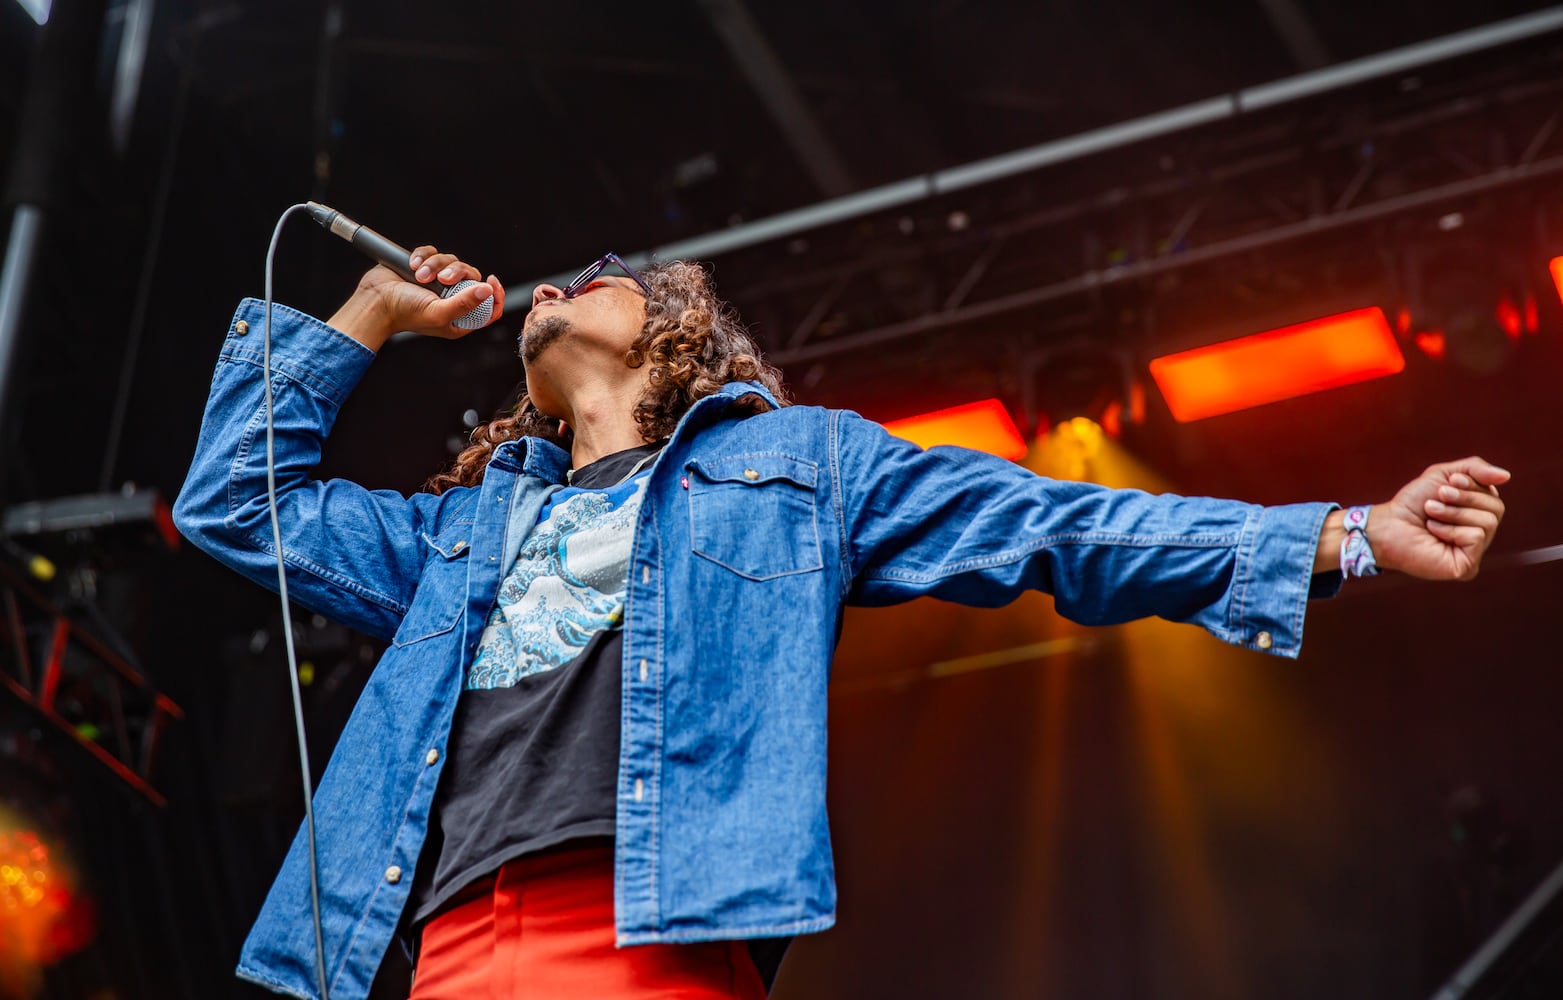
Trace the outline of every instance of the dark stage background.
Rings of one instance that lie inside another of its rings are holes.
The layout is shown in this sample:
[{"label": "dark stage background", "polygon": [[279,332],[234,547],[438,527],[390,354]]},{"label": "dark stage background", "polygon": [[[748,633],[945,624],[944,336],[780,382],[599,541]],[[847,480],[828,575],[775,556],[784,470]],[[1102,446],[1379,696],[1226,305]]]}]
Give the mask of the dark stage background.
[{"label": "dark stage background", "polygon": [[[997,396],[1035,444],[1025,463],[1045,474],[1264,502],[1381,500],[1430,462],[1476,452],[1514,471],[1507,521],[1480,581],[1462,587],[1373,579],[1310,607],[1304,653],[1296,663],[1230,649],[1199,632],[1159,622],[1088,631],[1058,619],[1041,595],[986,613],[931,603],[849,614],[833,680],[831,801],[841,895],[839,927],[794,944],[775,997],[1401,998],[1431,996],[1563,859],[1563,679],[1558,668],[1563,306],[1546,266],[1563,253],[1563,16],[1537,2],[1228,0],[1198,5],[977,3],[972,0],[767,4],[703,0],[629,6],[184,0],[108,3],[61,79],[78,88],[37,132],[25,109],[50,77],[31,18],[0,0],[0,147],[13,170],[62,144],[36,195],[45,224],[10,381],[0,498],[7,506],[135,487],[173,498],[191,456],[211,369],[236,299],[260,293],[266,240],[287,204],[322,199],[406,243],[439,242],[523,290],[603,254],[693,244],[805,403],[850,407],[882,421]],[[229,971],[301,814],[276,602],[188,547],[170,551],[128,530],[86,537],[15,538],[67,571],[42,589],[102,612],[156,688],[180,706],[149,773],[161,806],[128,785],[10,691],[0,691],[0,802],[76,873],[76,938],[39,980],[0,959],[0,992],[56,998],[261,997]],[[410,492],[512,391],[521,296],[508,317],[462,343],[392,343],[340,420],[320,473]],[[1146,370],[1165,353],[1370,304],[1385,308],[1408,360],[1400,375],[1193,423],[1174,422]],[[312,756],[321,766],[378,652],[368,640],[300,615]],[[353,252],[301,220],[283,233],[277,299],[327,315],[364,267]],[[1562,921],[1551,910],[1470,997],[1563,997]],[[1465,42],[1267,103],[1248,90],[1448,36]],[[937,172],[1085,134],[975,184],[933,184]],[[116,65],[146,23],[143,67],[115,115]],[[916,193],[871,210],[830,201],[918,177]],[[1074,415],[1105,421],[1117,405],[1122,433],[1098,442],[1056,432]],[[842,211],[766,235],[753,223],[824,202]],[[1214,98],[1222,109],[1174,127],[1147,116]],[[379,995],[405,996],[405,970],[391,962]]]}]

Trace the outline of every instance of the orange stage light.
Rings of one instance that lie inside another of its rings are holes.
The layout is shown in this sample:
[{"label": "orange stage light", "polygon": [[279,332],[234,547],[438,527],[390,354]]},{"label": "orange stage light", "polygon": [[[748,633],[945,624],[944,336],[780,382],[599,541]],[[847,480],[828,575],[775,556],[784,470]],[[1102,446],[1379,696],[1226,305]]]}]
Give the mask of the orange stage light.
[{"label": "orange stage light", "polygon": [[1382,309],[1369,307],[1155,359],[1149,368],[1176,420],[1188,422],[1397,373],[1404,368],[1404,359]]},{"label": "orange stage light", "polygon": [[1026,455],[1028,447],[1002,403],[997,399],[987,399],[884,424],[890,433],[926,448],[936,445],[956,445],[986,452],[1011,460],[1018,460]]},{"label": "orange stage light", "polygon": [[1549,264],[1550,272],[1556,288],[1559,294],[1560,298],[1563,298],[1563,255],[1552,259]]}]

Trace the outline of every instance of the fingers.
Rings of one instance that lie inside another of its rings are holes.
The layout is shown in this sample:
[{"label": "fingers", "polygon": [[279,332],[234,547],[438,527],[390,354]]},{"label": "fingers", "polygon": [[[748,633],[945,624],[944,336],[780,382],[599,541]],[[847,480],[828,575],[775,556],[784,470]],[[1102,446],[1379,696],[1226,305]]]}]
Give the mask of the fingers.
[{"label": "fingers", "polygon": [[1429,520],[1427,523],[1428,531],[1441,541],[1465,550],[1480,550],[1487,539],[1487,532],[1478,527],[1451,524],[1438,520]]},{"label": "fingers", "polygon": [[409,259],[409,267],[413,269],[416,280],[422,284],[437,279],[441,284],[452,285],[464,280],[482,281],[481,272],[451,253],[442,253],[431,245],[423,245],[413,251]]},{"label": "fingers", "polygon": [[1472,506],[1452,506],[1436,500],[1428,500],[1425,507],[1428,518],[1445,524],[1474,527],[1490,534],[1496,532],[1500,519],[1499,513]]},{"label": "fingers", "polygon": [[1472,489],[1462,489],[1449,485],[1439,486],[1434,500],[1449,508],[1473,508],[1501,517],[1505,510],[1505,504],[1496,494],[1480,488]]},{"label": "fingers", "polygon": [[492,288],[494,295],[493,319],[497,320],[503,315],[505,296],[504,286],[495,274],[490,274],[486,280],[488,285]]},{"label": "fingers", "polygon": [[436,253],[425,258],[414,273],[419,282],[425,283],[437,278],[440,283],[447,285],[455,284],[462,280],[472,280],[479,281],[483,278],[477,269],[462,261],[453,254],[445,253]]},{"label": "fingers", "polygon": [[[417,313],[417,322],[406,327],[428,334],[447,338],[464,336],[471,331],[456,328],[453,324],[491,298],[493,302],[491,322],[503,315],[504,287],[497,277],[491,274],[485,279],[477,269],[451,253],[441,252],[433,245],[421,245],[409,254],[409,265],[418,283],[427,286],[434,281],[449,287],[464,281],[472,281],[472,285],[444,298],[432,297],[425,301],[420,299],[413,307]],[[428,291],[442,291],[437,286]]]},{"label": "fingers", "polygon": [[1467,489],[1476,487],[1493,488],[1509,481],[1511,474],[1506,470],[1476,456],[1445,464],[1441,470],[1451,483],[1459,487]]},{"label": "fingers", "polygon": [[[488,281],[477,281],[472,285],[452,294],[448,297],[430,302],[427,311],[429,316],[435,323],[448,326],[479,307],[486,300],[495,295],[494,287]],[[463,330],[459,333],[464,334],[469,331]]]}]

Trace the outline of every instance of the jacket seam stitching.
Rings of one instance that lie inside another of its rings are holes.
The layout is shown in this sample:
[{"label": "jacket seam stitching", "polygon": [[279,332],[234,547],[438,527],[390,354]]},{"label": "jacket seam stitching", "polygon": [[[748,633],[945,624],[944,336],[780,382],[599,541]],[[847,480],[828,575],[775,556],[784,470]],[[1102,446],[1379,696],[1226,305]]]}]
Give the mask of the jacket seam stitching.
[{"label": "jacket seam stitching", "polygon": [[[309,389],[314,395],[337,407],[351,391],[308,370],[299,368],[284,358],[279,360],[274,351],[271,361],[270,370],[274,379],[279,377]],[[223,351],[219,361],[232,364],[247,364],[261,370],[264,379],[265,362],[263,355],[254,353],[249,349]]]},{"label": "jacket seam stitching", "polygon": [[[227,496],[227,515],[224,522],[235,523],[239,507],[238,488],[244,477],[242,470],[249,460],[260,426],[264,419],[265,409],[263,404],[256,409],[241,437],[234,460],[229,469]],[[407,607],[358,583],[339,576],[285,549],[284,559],[298,568],[308,571],[326,582],[339,587],[396,613],[405,615]],[[262,553],[276,555],[270,541],[262,541],[259,537],[235,531],[235,535]]]},{"label": "jacket seam stitching", "polygon": [[1251,512],[1249,517],[1245,519],[1236,550],[1234,572],[1237,577],[1238,586],[1234,598],[1236,620],[1228,624],[1239,642],[1246,641],[1247,602],[1248,590],[1252,577],[1250,562],[1254,535],[1258,532],[1263,516],[1262,512],[1256,513]]},{"label": "jacket seam stitching", "polygon": [[[744,459],[759,459],[764,458],[781,459],[794,465],[808,469],[814,473],[814,481],[806,482],[788,478],[784,473],[770,479],[780,478],[814,489],[817,484],[819,463],[783,452],[775,451],[758,451],[727,454],[710,459],[690,458],[687,464],[707,474],[707,478],[720,482],[729,480],[716,479],[717,469],[726,464]],[[756,480],[756,485],[767,480]]]},{"label": "jacket seam stitching", "polygon": [[[343,957],[331,979],[331,989],[335,989],[340,976],[347,966],[352,956],[356,942],[370,918],[384,883],[382,877],[376,877],[373,890],[365,908],[344,948]],[[403,815],[391,839],[391,862],[395,861],[396,844],[401,833],[406,827],[412,799],[410,798],[404,806]],[[416,798],[417,786],[428,772],[427,768],[419,772],[414,784],[413,793]]]},{"label": "jacket seam stitching", "polygon": [[830,487],[838,531],[838,557],[841,569],[838,573],[838,597],[843,600],[849,592],[853,575],[843,495],[843,482],[840,473],[839,436],[839,417],[837,411],[831,411],[827,423],[827,455],[830,471]]},{"label": "jacket seam stitching", "polygon": [[230,464],[226,490],[227,510],[225,520],[235,517],[240,505],[238,495],[240,485],[244,478],[242,470],[247,463],[257,434],[259,425],[264,417],[264,405],[257,407],[241,436],[233,462]]},{"label": "jacket seam stitching", "polygon": [[[814,929],[831,926],[834,921],[834,912],[823,916],[801,919],[781,924],[761,924],[731,928],[725,927],[715,928],[721,935],[733,937],[774,935],[778,932],[806,932]],[[699,941],[718,940],[701,931],[661,931],[649,930],[623,936],[627,940],[659,941],[664,942],[687,940]]]},{"label": "jacket seam stitching", "polygon": [[665,639],[666,619],[665,592],[660,562],[663,557],[661,533],[657,525],[657,509],[652,505],[652,523],[658,542],[657,548],[659,559],[656,596],[657,633],[656,646],[657,666],[662,681],[653,687],[656,695],[655,709],[654,744],[655,751],[652,755],[652,772],[654,800],[651,807],[650,838],[650,907],[654,922],[661,921],[659,879],[659,833],[662,790],[660,783],[662,754],[664,746],[663,722],[664,718],[664,703],[663,692],[667,682]]},{"label": "jacket seam stitching", "polygon": [[315,994],[303,992],[265,975],[254,971],[246,966],[241,965],[235,968],[235,975],[240,978],[263,986],[276,992],[299,998],[299,1000],[316,1000]]},{"label": "jacket seam stitching", "polygon": [[1231,536],[1134,535],[1130,536],[1101,533],[1067,533],[1040,537],[1024,547],[982,557],[977,557],[946,565],[934,571],[920,573],[887,569],[866,575],[865,579],[918,583],[932,581],[971,569],[992,567],[1016,562],[1052,545],[1098,544],[1107,543],[1134,548],[1146,548],[1158,546],[1211,549],[1233,546],[1235,539]]},{"label": "jacket seam stitching", "polygon": [[716,556],[691,546],[691,553],[743,578],[755,582],[766,582],[770,580],[819,572],[823,569],[823,558],[820,552],[817,518],[812,525],[814,533],[814,549],[817,561],[813,565],[787,569],[763,574],[755,574],[733,565]]},{"label": "jacket seam stitching", "polygon": [[[307,571],[325,582],[343,589],[398,614],[405,616],[410,607],[370,589],[355,581],[335,573],[324,567],[285,548],[283,556],[285,562],[301,570]],[[276,555],[271,539],[264,536],[249,536],[245,540],[259,551],[269,555]],[[441,632],[448,630],[450,626],[446,626]]]}]

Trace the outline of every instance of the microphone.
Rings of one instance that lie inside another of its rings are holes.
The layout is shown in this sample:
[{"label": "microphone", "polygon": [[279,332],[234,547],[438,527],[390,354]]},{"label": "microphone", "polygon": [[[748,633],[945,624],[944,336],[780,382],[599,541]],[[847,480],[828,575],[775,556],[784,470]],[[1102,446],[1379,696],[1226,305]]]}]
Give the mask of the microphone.
[{"label": "microphone", "polygon": [[[418,284],[414,273],[408,266],[410,251],[328,206],[312,201],[307,206],[312,218],[324,228],[354,246],[371,259],[389,268],[407,281]],[[486,325],[492,317],[494,301],[492,296],[452,323],[457,329],[474,330]],[[479,283],[468,278],[453,285],[429,287],[443,299]]]}]

